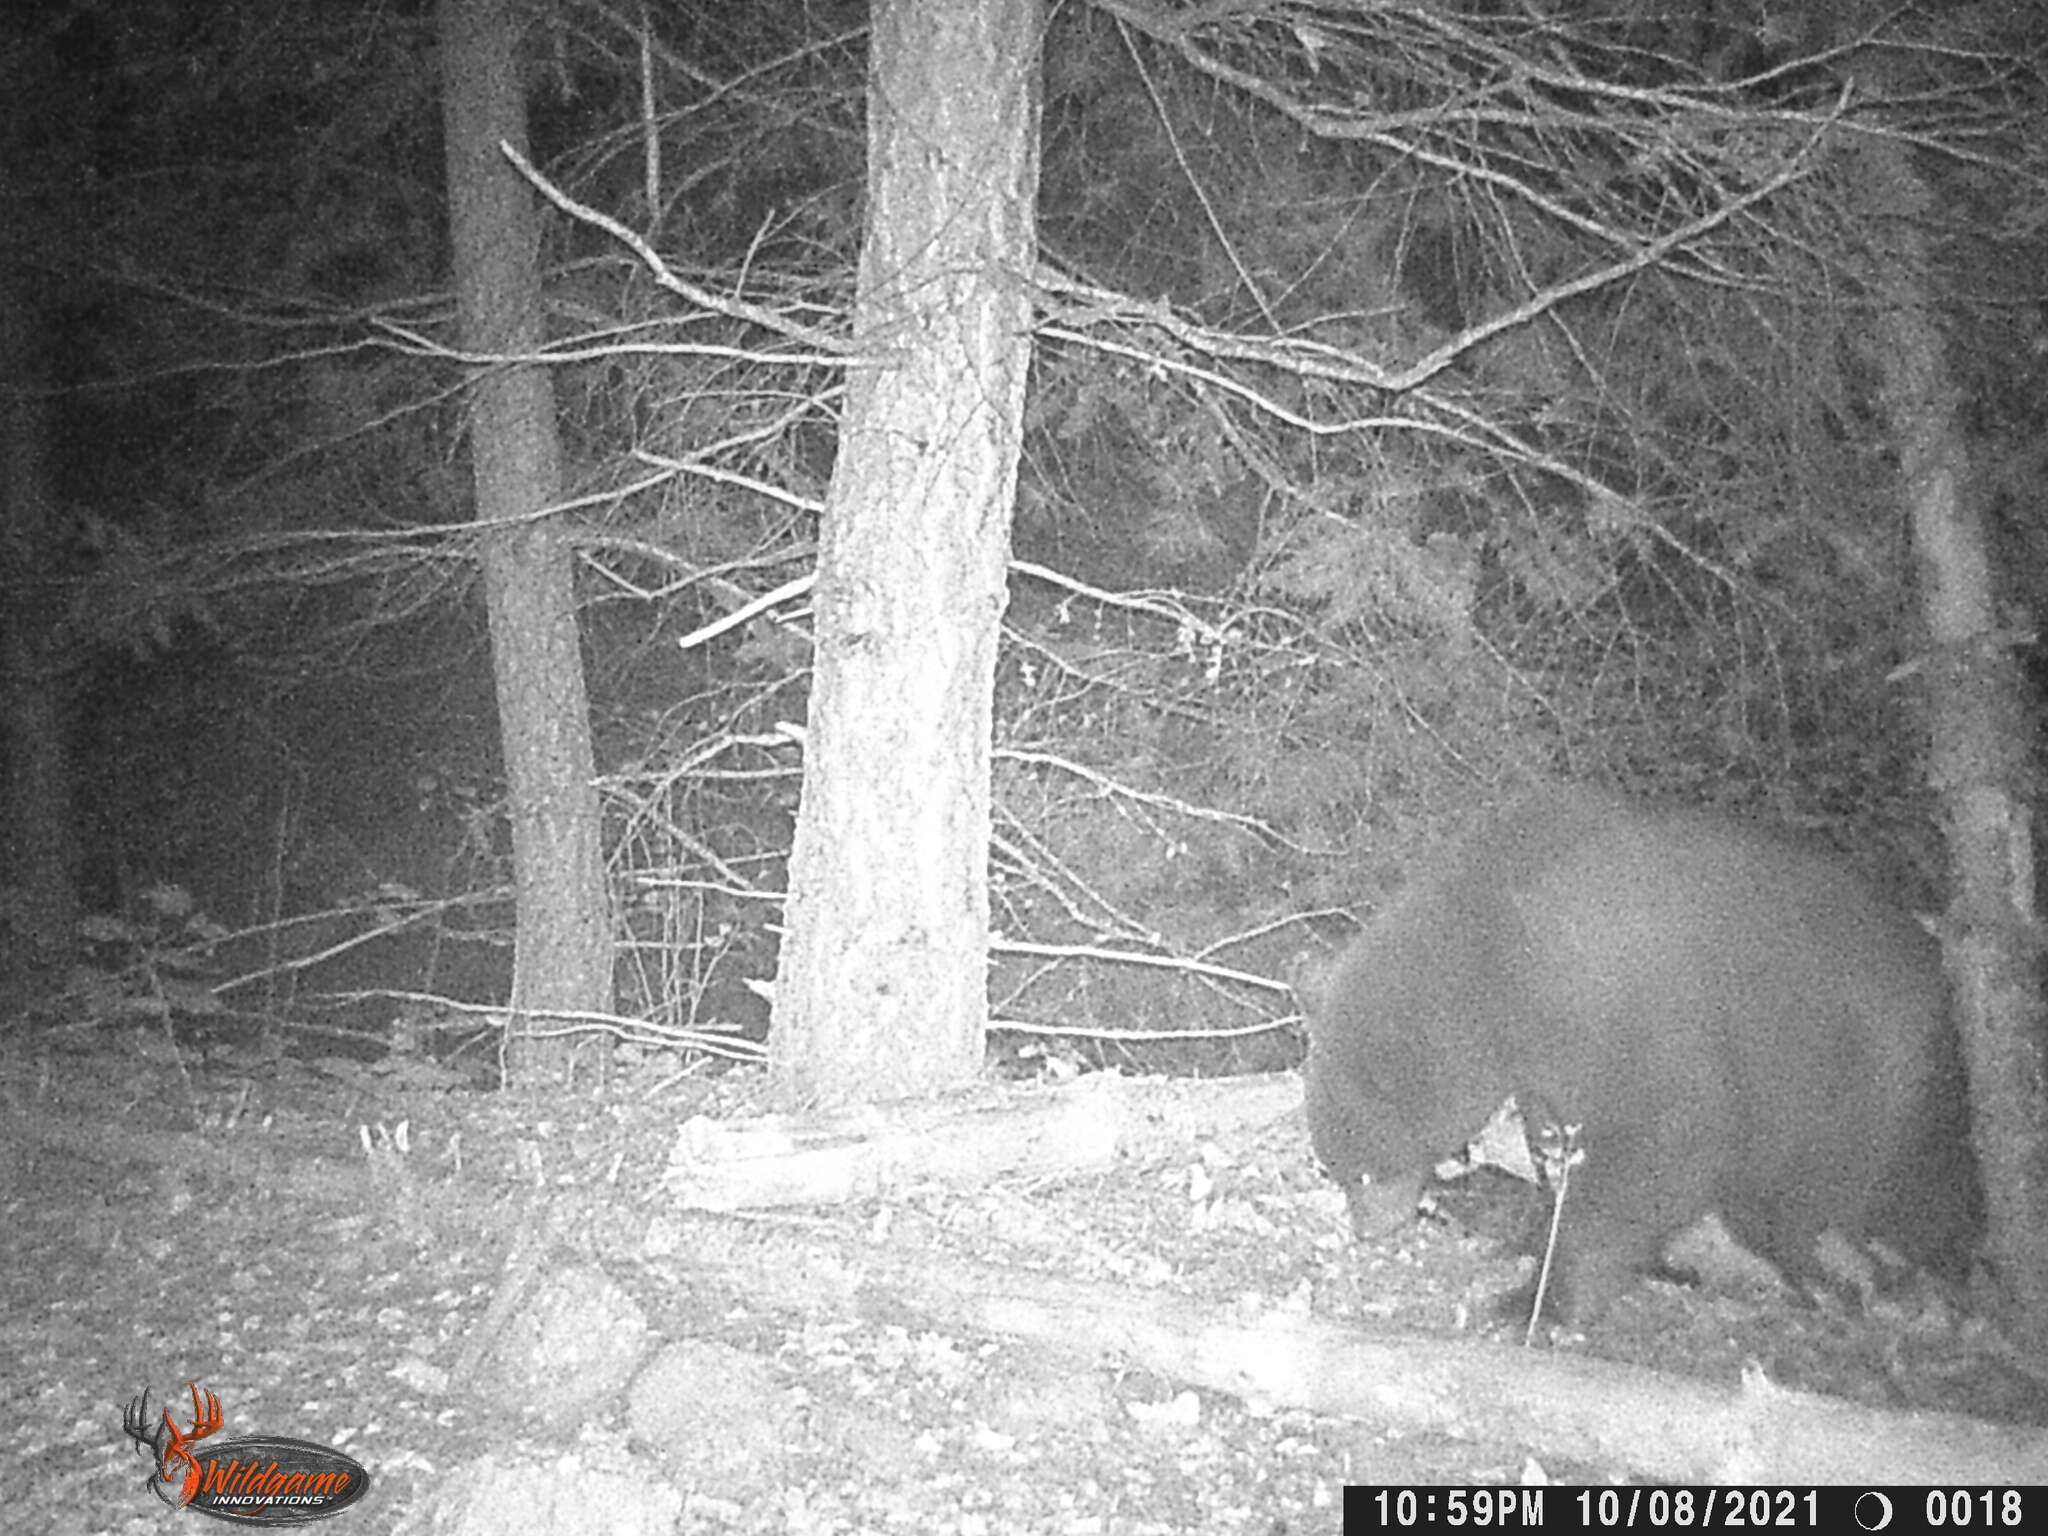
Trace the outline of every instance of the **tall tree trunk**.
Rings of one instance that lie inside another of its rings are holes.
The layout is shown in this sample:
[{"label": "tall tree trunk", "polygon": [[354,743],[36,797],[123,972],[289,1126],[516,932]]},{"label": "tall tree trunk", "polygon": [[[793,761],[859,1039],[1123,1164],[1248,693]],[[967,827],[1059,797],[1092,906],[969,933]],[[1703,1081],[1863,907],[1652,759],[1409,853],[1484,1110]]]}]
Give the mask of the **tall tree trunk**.
[{"label": "tall tree trunk", "polygon": [[[612,996],[612,946],[588,708],[574,599],[572,552],[554,521],[536,514],[561,497],[560,453],[552,381],[543,367],[505,363],[485,370],[476,381],[470,435],[483,570],[511,812],[517,915],[511,1066],[515,1080],[556,1080],[568,1070],[567,1041],[535,1036],[553,1013],[609,1010]],[[440,15],[446,150],[460,337],[467,352],[531,355],[542,341],[537,226],[532,194],[499,150],[501,141],[526,150],[526,111],[516,62],[514,13],[506,0],[443,0]]]},{"label": "tall tree trunk", "polygon": [[1984,515],[1968,469],[1968,450],[1937,314],[1938,260],[1926,232],[1935,226],[1935,199],[1898,138],[1862,137],[1851,153],[1852,179],[1873,237],[1868,278],[1879,309],[1871,337],[1891,438],[1899,455],[1932,658],[1927,670],[1930,742],[1929,777],[1942,802],[1952,875],[1950,919],[1945,948],[1964,1042],[1977,1147],[1988,1206],[1989,1257],[2039,1336],[2048,1337],[2048,1085],[2041,1048],[2042,1001],[2035,972],[2032,849],[2028,807],[2030,732],[2017,665],[2000,634]]},{"label": "tall tree trunk", "polygon": [[65,669],[67,649],[60,636],[67,615],[57,569],[56,501],[49,458],[49,402],[40,385],[44,375],[35,280],[19,272],[0,276],[0,515],[0,742],[4,742],[4,826],[0,826],[0,884],[10,887],[17,903],[7,922],[24,951],[4,958],[32,965],[62,962],[73,944],[78,913],[78,843],[73,819],[72,768],[67,741],[70,678]]},{"label": "tall tree trunk", "polygon": [[790,866],[789,899],[770,1045],[777,1094],[789,1105],[847,1103],[936,1092],[979,1072],[986,1024],[992,695],[1029,351],[1038,136],[1039,0],[875,0],[870,31],[867,212],[854,321],[866,362],[852,370],[822,530],[804,790]]}]

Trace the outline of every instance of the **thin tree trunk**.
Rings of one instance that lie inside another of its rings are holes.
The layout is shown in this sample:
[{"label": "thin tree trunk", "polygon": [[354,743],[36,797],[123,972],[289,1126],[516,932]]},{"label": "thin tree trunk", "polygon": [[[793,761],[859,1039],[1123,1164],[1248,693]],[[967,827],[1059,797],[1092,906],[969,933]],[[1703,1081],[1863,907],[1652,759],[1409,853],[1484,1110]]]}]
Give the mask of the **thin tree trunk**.
[{"label": "thin tree trunk", "polygon": [[1028,358],[1037,174],[1039,0],[876,0],[870,33],[868,208],[854,323],[866,357],[852,372],[821,538],[804,794],[790,864],[790,892],[770,1047],[778,1095],[787,1106],[840,1104],[935,1092],[978,1073],[986,1018],[992,696]]},{"label": "thin tree trunk", "polygon": [[[470,435],[478,518],[487,524],[481,550],[510,804],[517,905],[512,1072],[518,1080],[553,1080],[567,1071],[566,1041],[536,1038],[530,1031],[563,1011],[609,1011],[612,995],[612,949],[594,765],[574,595],[572,552],[554,521],[537,514],[561,496],[560,454],[552,380],[542,367],[512,364],[490,368],[476,382]],[[491,354],[532,353],[542,340],[537,224],[531,191],[499,151],[501,141],[526,149],[526,112],[516,61],[514,13],[505,0],[443,0],[440,17],[446,147],[460,336],[467,352]]]},{"label": "thin tree trunk", "polygon": [[1873,347],[1891,436],[1899,454],[1918,565],[1922,611],[1933,649],[1929,672],[1930,779],[1943,803],[1953,887],[1945,949],[1965,1047],[1977,1150],[1985,1182],[1990,1257],[2001,1281],[2045,1337],[2048,1333],[2048,1087],[2041,1049],[2042,1004],[2032,957],[2034,925],[2031,831],[2026,806],[2030,740],[2017,665],[2001,639],[1982,507],[1972,492],[1967,446],[1935,308],[1937,260],[1927,236],[1935,199],[1898,140],[1871,136],[1853,150],[1854,181],[1874,235],[1872,284],[1879,302]]}]

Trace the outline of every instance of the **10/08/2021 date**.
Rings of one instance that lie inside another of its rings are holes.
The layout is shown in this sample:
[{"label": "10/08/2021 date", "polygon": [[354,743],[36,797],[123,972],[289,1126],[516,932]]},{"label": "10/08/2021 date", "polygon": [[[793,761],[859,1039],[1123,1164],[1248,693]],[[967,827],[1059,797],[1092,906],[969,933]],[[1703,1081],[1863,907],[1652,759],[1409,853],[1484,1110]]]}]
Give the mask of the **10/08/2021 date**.
[{"label": "10/08/2021 date", "polygon": [[1346,1487],[1344,1503],[1345,1531],[1523,1528],[1553,1530],[1743,1530],[1844,1528],[1872,1532],[1896,1529],[2013,1530],[2026,1528],[2026,1508],[2039,1502],[2044,1490],[2027,1488],[1827,1487],[1677,1488],[1550,1485],[1546,1487],[1426,1487],[1385,1485]]}]

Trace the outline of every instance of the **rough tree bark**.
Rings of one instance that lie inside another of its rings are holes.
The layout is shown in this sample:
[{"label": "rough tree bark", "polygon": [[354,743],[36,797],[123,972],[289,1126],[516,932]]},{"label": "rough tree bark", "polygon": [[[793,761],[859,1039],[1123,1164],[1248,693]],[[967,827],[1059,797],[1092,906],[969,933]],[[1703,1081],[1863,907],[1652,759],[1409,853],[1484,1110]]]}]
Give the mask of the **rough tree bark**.
[{"label": "rough tree bark", "polygon": [[[572,552],[555,522],[538,514],[561,495],[560,453],[552,379],[537,365],[495,364],[482,371],[475,384],[470,437],[482,562],[511,812],[517,919],[510,1069],[515,1080],[546,1082],[567,1072],[567,1042],[534,1034],[562,1011],[609,1011],[612,995],[612,947],[588,707],[574,600]],[[466,352],[499,356],[532,354],[542,340],[536,220],[531,191],[500,152],[501,141],[526,152],[525,104],[516,61],[514,13],[506,0],[442,0],[440,22],[447,169],[460,337]]]},{"label": "rough tree bark", "polygon": [[1940,261],[1929,232],[1939,226],[1938,196],[1917,170],[1903,139],[1873,133],[1852,141],[1849,179],[1869,233],[1867,284],[1878,311],[1869,338],[1891,439],[1899,457],[1931,655],[1925,674],[1930,746],[1929,779],[1941,802],[1951,875],[1951,897],[1944,948],[1965,1049],[1977,1147],[1987,1196],[1989,1258],[2037,1341],[2048,1340],[2048,1070],[2042,1054],[2042,1002],[2034,961],[2034,877],[2029,802],[2031,744],[2022,680],[1999,621],[1983,507],[1973,491],[1967,440],[1939,319]]},{"label": "rough tree bark", "polygon": [[854,322],[866,361],[851,373],[821,537],[804,793],[790,865],[790,891],[770,1046],[778,1100],[793,1108],[934,1093],[979,1071],[986,1007],[992,693],[1028,358],[1037,187],[1039,0],[876,0],[870,32],[868,201]]}]

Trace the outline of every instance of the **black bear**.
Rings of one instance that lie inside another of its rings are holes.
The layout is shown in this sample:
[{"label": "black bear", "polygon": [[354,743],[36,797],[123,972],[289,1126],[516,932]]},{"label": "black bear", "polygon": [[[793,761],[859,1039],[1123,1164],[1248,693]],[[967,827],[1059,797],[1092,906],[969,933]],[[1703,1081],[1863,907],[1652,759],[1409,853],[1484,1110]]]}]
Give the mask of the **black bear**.
[{"label": "black bear", "polygon": [[1958,1046],[1951,1029],[1938,945],[1835,855],[1711,812],[1655,808],[1589,789],[1550,789],[1515,805],[1437,858],[1359,937],[1309,998],[1308,1118],[1317,1156],[1346,1191],[1357,1227],[1413,1206],[1430,1165],[1471,1138],[1510,1093],[1531,1119],[1578,1127],[1584,1161],[1570,1172],[1549,1305],[1568,1324],[1592,1320],[1638,1271],[1655,1266],[1669,1238],[1713,1210],[1738,1240],[1795,1280],[1816,1277],[1815,1243],[1824,1229],[1881,1239],[1913,1261],[1955,1277],[1967,1267],[1982,1215]]}]

